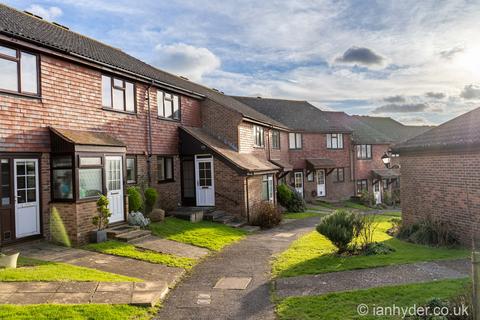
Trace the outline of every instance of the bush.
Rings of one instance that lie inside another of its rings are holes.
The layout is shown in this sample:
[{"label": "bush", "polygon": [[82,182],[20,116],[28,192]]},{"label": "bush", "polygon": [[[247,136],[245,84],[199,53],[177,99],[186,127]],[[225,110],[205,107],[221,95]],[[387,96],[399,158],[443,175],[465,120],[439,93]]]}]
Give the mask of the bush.
[{"label": "bush", "polygon": [[400,189],[396,189],[392,191],[391,198],[391,202],[393,206],[399,206],[400,204]]},{"label": "bush", "polygon": [[367,190],[363,190],[361,193],[360,198],[361,203],[367,206],[373,206],[375,202],[374,195],[372,192],[368,192]]},{"label": "bush", "polygon": [[303,212],[306,210],[306,204],[304,200],[301,195],[292,188],[285,184],[280,184],[277,188],[278,200],[281,205],[286,208],[288,212],[296,212],[294,213]]},{"label": "bush", "polygon": [[143,201],[141,193],[138,187],[136,187],[132,186],[127,189],[128,200],[128,204],[129,212],[138,212],[142,210],[143,205]]},{"label": "bush", "polygon": [[374,255],[385,255],[395,251],[393,248],[383,243],[373,242],[368,244],[363,248],[362,253],[367,256]]},{"label": "bush", "polygon": [[105,195],[101,195],[97,201],[96,203],[97,207],[97,215],[92,218],[92,223],[96,226],[98,231],[105,229],[108,225],[110,216],[112,214],[108,207],[109,203],[108,199]]},{"label": "bush", "polygon": [[388,221],[392,224],[392,226],[391,228],[387,230],[387,234],[394,237],[400,237],[398,236],[402,227],[402,219],[398,218],[393,218]]},{"label": "bush", "polygon": [[342,209],[338,209],[332,214],[322,219],[316,230],[321,234],[328,238],[338,249],[338,253],[340,254],[348,250],[348,246],[353,239],[356,232],[355,229],[356,225],[358,228],[358,219],[357,215],[347,210]]},{"label": "bush", "polygon": [[145,214],[148,215],[153,209],[156,203],[158,197],[158,193],[156,189],[149,187],[150,188],[146,188],[144,192],[145,202]]},{"label": "bush", "polygon": [[257,203],[253,206],[252,210],[254,214],[254,218],[251,224],[261,227],[263,229],[274,227],[280,223],[282,219],[282,216],[280,211],[273,203],[267,202],[262,201]]},{"label": "bush", "polygon": [[452,232],[450,227],[447,223],[428,217],[419,222],[411,225],[402,225],[399,230],[397,237],[414,243],[435,246],[452,246],[458,244],[459,242],[455,235]]}]

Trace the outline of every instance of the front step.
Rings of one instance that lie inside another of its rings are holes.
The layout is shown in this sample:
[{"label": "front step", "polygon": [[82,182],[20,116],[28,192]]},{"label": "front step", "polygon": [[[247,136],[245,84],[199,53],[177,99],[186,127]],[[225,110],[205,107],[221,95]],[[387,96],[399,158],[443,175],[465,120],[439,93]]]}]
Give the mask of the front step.
[{"label": "front step", "polygon": [[127,224],[123,224],[111,228],[107,228],[106,230],[107,232],[107,236],[109,239],[113,239],[121,235],[133,231],[141,229],[137,226],[132,226]]},{"label": "front step", "polygon": [[115,237],[116,240],[124,242],[130,242],[142,239],[150,236],[151,235],[151,231],[147,230],[142,230],[138,229],[140,230],[136,230],[125,233]]},{"label": "front step", "polygon": [[212,212],[210,212],[204,215],[204,219],[210,221],[212,221],[219,222],[216,220],[220,219],[226,215],[228,214],[224,211],[220,210],[216,210]]}]

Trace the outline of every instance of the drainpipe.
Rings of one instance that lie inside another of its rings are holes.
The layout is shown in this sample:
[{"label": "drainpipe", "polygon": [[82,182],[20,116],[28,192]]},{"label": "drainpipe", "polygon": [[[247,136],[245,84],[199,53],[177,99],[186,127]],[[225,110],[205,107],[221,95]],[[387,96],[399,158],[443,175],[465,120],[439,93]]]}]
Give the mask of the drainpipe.
[{"label": "drainpipe", "polygon": [[249,177],[247,174],[246,181],[246,205],[247,221],[248,225],[250,222],[250,218],[249,201],[249,194],[248,181]]},{"label": "drainpipe", "polygon": [[152,181],[151,166],[152,149],[153,151],[152,142],[151,117],[151,110],[150,99],[151,101],[150,94],[150,90],[153,85],[153,80],[149,86],[148,85],[147,92],[147,169],[148,185],[150,186]]}]

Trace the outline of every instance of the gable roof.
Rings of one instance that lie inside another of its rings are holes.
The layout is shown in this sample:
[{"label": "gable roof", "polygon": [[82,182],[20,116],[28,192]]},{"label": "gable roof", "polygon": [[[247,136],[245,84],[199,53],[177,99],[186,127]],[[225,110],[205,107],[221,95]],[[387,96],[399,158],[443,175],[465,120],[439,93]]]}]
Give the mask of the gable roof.
[{"label": "gable roof", "polygon": [[235,110],[245,117],[276,126],[283,126],[266,115],[260,113],[246,105],[220,92],[174,75],[156,68],[116,48],[112,47],[90,38],[4,5],[0,3],[0,34],[16,38],[72,56],[108,66],[118,71],[130,73],[153,80],[159,85],[164,85],[188,92],[199,97],[205,97],[220,104],[225,107]]},{"label": "gable roof", "polygon": [[356,115],[352,117],[364,122],[379,131],[388,136],[392,141],[396,142],[400,142],[405,141],[433,128],[433,126],[419,126],[405,125],[389,117],[383,117],[361,116]]},{"label": "gable roof", "polygon": [[405,142],[399,144],[393,147],[395,152],[423,150],[461,148],[480,147],[480,107],[471,111],[457,117]]},{"label": "gable roof", "polygon": [[326,116],[325,112],[319,109],[306,101],[278,99],[268,98],[232,96],[237,100],[251,107],[257,111],[283,124],[293,130],[312,132],[351,132],[351,129],[345,126],[341,123],[332,118]]}]

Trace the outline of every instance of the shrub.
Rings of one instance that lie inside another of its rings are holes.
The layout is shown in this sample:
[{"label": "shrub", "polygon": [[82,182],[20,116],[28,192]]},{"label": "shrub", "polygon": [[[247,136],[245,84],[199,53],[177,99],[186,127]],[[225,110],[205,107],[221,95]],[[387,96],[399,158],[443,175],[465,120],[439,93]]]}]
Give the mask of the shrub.
[{"label": "shrub", "polygon": [[399,234],[402,227],[402,220],[399,218],[393,218],[388,221],[392,224],[392,226],[391,228],[387,230],[387,234],[391,236],[398,237]]},{"label": "shrub", "polygon": [[294,213],[303,212],[306,210],[306,204],[304,200],[301,195],[292,188],[285,184],[282,184],[277,187],[278,195],[278,199],[280,204],[287,209],[288,212],[296,212]]},{"label": "shrub", "polygon": [[391,198],[391,202],[393,206],[399,206],[400,204],[400,189],[396,189],[392,191]]},{"label": "shrub", "polygon": [[355,228],[358,221],[357,215],[347,210],[342,209],[338,209],[332,214],[322,219],[316,230],[321,234],[328,238],[337,248],[339,254],[340,254],[348,250],[348,246],[353,239],[355,234]]},{"label": "shrub", "polygon": [[262,228],[263,229],[270,228],[279,224],[282,220],[282,216],[280,211],[273,203],[267,202],[262,201],[257,203],[253,206],[252,210],[254,214],[254,218],[251,223]]},{"label": "shrub", "polygon": [[374,195],[372,192],[368,192],[367,190],[363,190],[361,193],[360,198],[361,203],[362,203],[367,206],[373,206],[375,202]]},{"label": "shrub", "polygon": [[428,217],[419,222],[411,225],[402,225],[399,230],[397,237],[401,238],[414,243],[435,246],[452,246],[458,244],[458,240],[452,232],[450,227],[447,223]]},{"label": "shrub", "polygon": [[98,214],[92,218],[92,223],[96,226],[99,231],[104,229],[108,226],[110,215],[111,217],[111,212],[108,207],[109,203],[108,199],[105,195],[101,195],[99,199],[98,199],[96,203],[97,207],[97,212]]},{"label": "shrub", "polygon": [[357,219],[361,221],[361,227],[358,231],[358,237],[362,243],[362,248],[364,249],[368,247],[370,245],[374,243],[374,234],[378,226],[378,224],[375,220],[375,216],[373,215],[359,215]]},{"label": "shrub", "polygon": [[158,197],[158,193],[156,189],[149,187],[151,188],[146,188],[144,192],[145,202],[145,214],[148,215],[153,209],[156,203]]},{"label": "shrub", "polygon": [[374,255],[383,255],[388,254],[395,251],[393,248],[383,243],[373,242],[372,242],[368,244],[363,248],[363,254],[367,256]]},{"label": "shrub", "polygon": [[138,187],[134,186],[127,188],[128,202],[129,212],[138,212],[142,210],[143,205],[143,201],[141,193]]}]

